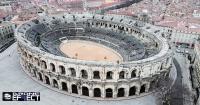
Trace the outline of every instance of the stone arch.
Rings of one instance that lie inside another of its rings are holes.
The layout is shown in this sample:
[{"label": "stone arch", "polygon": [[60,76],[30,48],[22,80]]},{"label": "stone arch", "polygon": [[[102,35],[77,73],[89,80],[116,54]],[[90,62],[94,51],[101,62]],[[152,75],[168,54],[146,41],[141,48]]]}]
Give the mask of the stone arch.
[{"label": "stone arch", "polygon": [[42,60],[41,62],[42,64],[41,65],[43,69],[47,69],[47,66],[46,61]]},{"label": "stone arch", "polygon": [[129,90],[129,96],[132,96],[136,94],[136,90],[137,90],[136,86],[132,86]]},{"label": "stone arch", "polygon": [[67,83],[65,82],[61,82],[62,90],[67,91],[68,91]]},{"label": "stone arch", "polygon": [[119,79],[124,79],[125,77],[125,71],[121,71],[119,74]]},{"label": "stone arch", "polygon": [[60,64],[59,69],[60,73],[64,75],[66,74],[65,67],[61,65]]},{"label": "stone arch", "polygon": [[41,81],[43,81],[42,74],[40,72],[38,74],[40,82]]},{"label": "stone arch", "polygon": [[70,74],[70,76],[75,77],[76,77],[76,72],[74,68],[69,68]]},{"label": "stone arch", "polygon": [[39,59],[38,58],[34,58],[34,61],[36,65],[40,66]]},{"label": "stone arch", "polygon": [[135,68],[131,73],[131,78],[135,78],[137,75],[136,74],[137,70]]},{"label": "stone arch", "polygon": [[53,87],[58,88],[58,83],[56,79],[53,79]]},{"label": "stone arch", "polygon": [[100,75],[99,71],[94,71],[93,74],[93,78],[96,79],[100,79]]},{"label": "stone arch", "polygon": [[88,77],[88,74],[86,70],[81,70],[81,77],[85,79],[89,78]]},{"label": "stone arch", "polygon": [[29,53],[28,57],[32,63],[32,55],[30,54]]},{"label": "stone arch", "polygon": [[26,51],[24,51],[24,54],[27,59],[27,55],[28,56]]},{"label": "stone arch", "polygon": [[82,86],[82,95],[87,96],[89,96],[89,90],[86,86]]},{"label": "stone arch", "polygon": [[117,97],[124,97],[125,95],[125,89],[123,88],[119,88],[118,90]]},{"label": "stone arch", "polygon": [[48,76],[45,76],[45,83],[49,85],[50,85],[50,80]]},{"label": "stone arch", "polygon": [[106,77],[106,79],[113,79],[113,72],[112,71],[108,71]]},{"label": "stone arch", "polygon": [[112,98],[113,96],[113,90],[111,88],[107,88],[106,91],[106,98]]},{"label": "stone arch", "polygon": [[57,71],[55,69],[55,65],[52,63],[50,63],[50,70],[53,72]]},{"label": "stone arch", "polygon": [[71,90],[72,88],[72,93],[77,94],[78,94],[78,90],[77,85],[73,84],[72,83]]},{"label": "stone arch", "polygon": [[101,92],[100,88],[94,88],[93,95],[94,93],[94,97],[101,97]]},{"label": "stone arch", "polygon": [[145,93],[146,88],[146,84],[143,84],[140,89],[140,93]]}]

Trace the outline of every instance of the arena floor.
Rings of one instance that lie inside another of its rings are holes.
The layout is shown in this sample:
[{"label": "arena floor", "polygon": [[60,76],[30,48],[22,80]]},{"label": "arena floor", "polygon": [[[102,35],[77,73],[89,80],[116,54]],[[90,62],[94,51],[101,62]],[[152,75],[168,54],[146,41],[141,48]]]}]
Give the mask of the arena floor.
[{"label": "arena floor", "polygon": [[123,59],[120,54],[115,51],[112,49],[103,45],[93,42],[88,41],[76,40],[71,40],[69,41],[63,41],[60,46],[60,50],[66,55],[69,57],[83,60],[96,61],[104,61],[115,62],[119,61],[119,62],[123,61]]}]

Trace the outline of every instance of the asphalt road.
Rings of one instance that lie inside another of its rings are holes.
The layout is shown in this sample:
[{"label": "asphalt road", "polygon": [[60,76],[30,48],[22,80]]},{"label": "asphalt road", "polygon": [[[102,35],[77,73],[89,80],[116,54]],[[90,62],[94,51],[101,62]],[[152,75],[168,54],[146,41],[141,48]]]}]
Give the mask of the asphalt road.
[{"label": "asphalt road", "polygon": [[171,95],[171,105],[183,105],[183,94],[182,79],[182,74],[180,65],[175,58],[174,60],[173,58],[173,61],[176,67],[177,71],[177,78],[173,87],[172,86]]}]

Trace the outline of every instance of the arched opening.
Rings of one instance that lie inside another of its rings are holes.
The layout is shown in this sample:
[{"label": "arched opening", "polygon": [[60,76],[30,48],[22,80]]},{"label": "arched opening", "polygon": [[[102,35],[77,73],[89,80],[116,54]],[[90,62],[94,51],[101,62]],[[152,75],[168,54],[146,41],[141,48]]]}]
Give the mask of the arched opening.
[{"label": "arched opening", "polygon": [[56,80],[54,78],[53,80],[53,87],[58,88],[58,84]]},{"label": "arched opening", "polygon": [[87,96],[89,96],[89,89],[87,87],[83,86],[82,89],[82,95]]},{"label": "arched opening", "polygon": [[66,74],[65,67],[63,66],[59,66],[60,73],[64,75]]},{"label": "arched opening", "polygon": [[155,45],[156,49],[158,47],[158,43],[156,43]]},{"label": "arched opening", "polygon": [[48,76],[45,76],[45,78],[46,84],[50,85],[50,81]]},{"label": "arched opening", "polygon": [[34,58],[36,59],[34,60],[36,65],[40,66],[38,65],[40,65],[38,58]]},{"label": "arched opening", "polygon": [[133,70],[131,73],[131,78],[135,78],[136,76],[136,70]]},{"label": "arched opening", "polygon": [[147,85],[143,84],[140,89],[140,93],[144,93],[146,88],[146,86]]},{"label": "arched opening", "polygon": [[67,84],[68,83],[62,82],[61,81],[62,89],[62,90],[67,91],[68,91]]},{"label": "arched opening", "polygon": [[72,86],[72,93],[77,94],[78,94],[78,90],[76,85],[74,83]]},{"label": "arched opening", "polygon": [[151,80],[150,87],[149,89],[152,90],[156,88],[157,88],[156,80],[153,80],[152,82]]},{"label": "arched opening", "polygon": [[35,64],[39,66],[40,66],[40,63],[38,58],[35,58]]},{"label": "arched opening", "polygon": [[107,88],[109,89],[106,89],[106,98],[112,98],[113,96],[113,92],[111,88]]},{"label": "arched opening", "polygon": [[125,77],[125,73],[126,72],[122,71],[119,73],[119,79],[124,79]]},{"label": "arched opening", "polygon": [[107,71],[106,79],[112,79],[112,76],[113,74],[110,70],[108,73]]},{"label": "arched opening", "polygon": [[42,81],[43,81],[42,74],[40,73],[38,73],[39,77],[39,80]]},{"label": "arched opening", "polygon": [[98,88],[94,88],[94,97],[101,97],[101,90]]},{"label": "arched opening", "polygon": [[163,64],[162,62],[160,69],[161,71],[163,68],[164,62]]},{"label": "arched opening", "polygon": [[124,88],[119,88],[118,91],[117,97],[124,97],[125,93],[125,92]]},{"label": "arched opening", "polygon": [[129,96],[132,96],[136,94],[136,87],[134,86],[130,88],[129,92]]},{"label": "arched opening", "polygon": [[85,79],[89,78],[88,77],[88,74],[86,70],[81,70],[81,77]]},{"label": "arched opening", "polygon": [[94,71],[93,74],[93,78],[96,79],[100,79],[99,71]]},{"label": "arched opening", "polygon": [[41,65],[43,69],[47,69],[47,66],[45,61],[43,59],[42,61],[42,65]]},{"label": "arched opening", "polygon": [[28,58],[31,60],[32,59],[32,55],[28,55]]},{"label": "arched opening", "polygon": [[55,65],[52,63],[50,63],[50,68],[52,72],[55,72]]},{"label": "arched opening", "polygon": [[27,58],[27,52],[24,52],[25,57]]},{"label": "arched opening", "polygon": [[74,68],[69,68],[70,72],[72,77],[76,77],[76,72]]}]

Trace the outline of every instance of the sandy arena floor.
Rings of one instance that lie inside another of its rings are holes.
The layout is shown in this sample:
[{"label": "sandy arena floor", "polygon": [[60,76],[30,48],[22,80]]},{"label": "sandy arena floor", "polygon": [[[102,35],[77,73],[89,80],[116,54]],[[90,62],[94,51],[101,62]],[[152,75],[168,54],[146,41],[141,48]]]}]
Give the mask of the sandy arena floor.
[{"label": "sandy arena floor", "polygon": [[64,41],[60,46],[60,50],[66,55],[72,58],[75,58],[83,60],[96,61],[106,61],[115,62],[120,61],[120,63],[123,59],[120,54],[117,53],[117,52],[110,48],[97,43],[92,42],[88,41],[74,40],[70,40],[72,41]]}]

